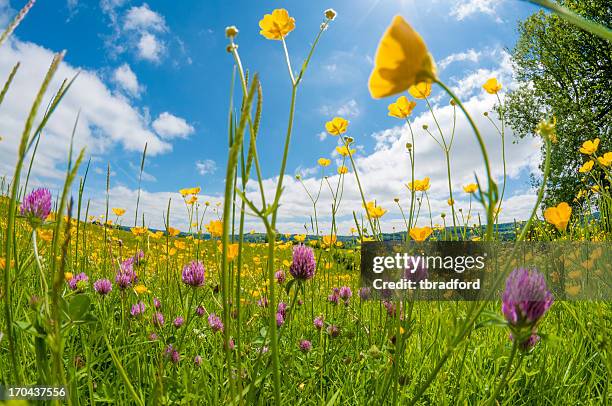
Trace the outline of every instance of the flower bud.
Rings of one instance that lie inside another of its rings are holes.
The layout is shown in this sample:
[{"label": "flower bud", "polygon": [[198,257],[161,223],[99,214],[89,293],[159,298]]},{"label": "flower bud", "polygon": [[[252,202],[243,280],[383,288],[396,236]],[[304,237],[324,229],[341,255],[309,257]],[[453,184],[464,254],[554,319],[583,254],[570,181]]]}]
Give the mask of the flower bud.
[{"label": "flower bud", "polygon": [[325,10],[324,14],[327,20],[328,19],[329,21],[333,21],[337,15],[337,14],[335,10],[330,8],[330,9]]},{"label": "flower bud", "polygon": [[236,37],[239,32],[239,31],[236,26],[229,26],[225,28],[225,33],[228,38],[232,38]]}]

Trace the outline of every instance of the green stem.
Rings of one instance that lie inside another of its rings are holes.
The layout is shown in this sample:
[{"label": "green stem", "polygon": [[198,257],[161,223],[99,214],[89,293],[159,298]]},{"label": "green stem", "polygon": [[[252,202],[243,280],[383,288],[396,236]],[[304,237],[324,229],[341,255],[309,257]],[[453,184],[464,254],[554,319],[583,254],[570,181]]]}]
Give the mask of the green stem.
[{"label": "green stem", "polygon": [[508,360],[500,381],[493,393],[491,397],[489,398],[488,405],[493,405],[499,393],[506,384],[506,379],[511,368],[514,359],[517,352],[518,346],[517,340],[514,340],[510,356]]}]

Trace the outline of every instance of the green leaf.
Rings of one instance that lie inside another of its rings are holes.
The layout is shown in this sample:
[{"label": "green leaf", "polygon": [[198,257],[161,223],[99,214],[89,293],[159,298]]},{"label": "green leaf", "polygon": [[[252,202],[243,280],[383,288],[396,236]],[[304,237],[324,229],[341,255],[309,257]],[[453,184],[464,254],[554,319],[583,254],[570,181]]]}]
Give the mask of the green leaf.
[{"label": "green leaf", "polygon": [[68,305],[68,310],[67,314],[72,321],[83,321],[85,317],[89,310],[91,303],[89,296],[85,295],[76,295],[71,300]]}]

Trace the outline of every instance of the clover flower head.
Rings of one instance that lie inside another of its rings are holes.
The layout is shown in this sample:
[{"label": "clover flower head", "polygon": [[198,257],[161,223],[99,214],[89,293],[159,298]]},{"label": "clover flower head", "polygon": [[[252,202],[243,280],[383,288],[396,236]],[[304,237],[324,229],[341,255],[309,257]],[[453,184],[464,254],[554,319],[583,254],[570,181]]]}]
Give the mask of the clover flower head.
[{"label": "clover flower head", "polygon": [[106,279],[102,279],[95,281],[93,286],[95,291],[101,295],[101,296],[105,296],[111,292],[112,290],[112,284],[110,280]]},{"label": "clover flower head", "polygon": [[543,274],[536,270],[532,270],[524,268],[517,268],[507,277],[505,289],[502,298],[502,311],[509,324],[513,327],[534,327],[548,310],[552,304],[554,300],[552,295],[548,288]]},{"label": "clover flower head", "polygon": [[194,287],[199,287],[203,285],[205,280],[205,269],[203,264],[199,261],[192,261],[187,265],[183,268],[182,275],[182,281],[187,285]]},{"label": "clover flower head", "polygon": [[49,215],[51,211],[52,199],[50,191],[45,188],[39,188],[34,190],[25,197],[20,207],[20,214],[27,218],[32,228],[36,228],[42,224]]},{"label": "clover flower head", "polygon": [[309,280],[315,275],[316,263],[313,249],[302,244],[298,245],[293,248],[293,260],[291,265],[289,271],[294,278],[300,280]]}]

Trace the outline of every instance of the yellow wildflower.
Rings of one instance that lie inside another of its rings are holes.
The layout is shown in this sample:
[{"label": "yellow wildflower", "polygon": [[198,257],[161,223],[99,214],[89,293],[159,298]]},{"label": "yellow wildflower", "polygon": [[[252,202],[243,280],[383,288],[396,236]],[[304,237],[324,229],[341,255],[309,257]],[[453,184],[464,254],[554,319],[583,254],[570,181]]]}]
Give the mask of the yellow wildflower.
[{"label": "yellow wildflower", "polygon": [[352,155],[357,151],[354,149],[350,149],[346,146],[338,146],[337,145],[336,150],[341,156],[345,156]]},{"label": "yellow wildflower", "polygon": [[430,186],[430,178],[428,177],[423,178],[425,179],[419,180],[415,180],[414,183],[410,182],[407,186],[409,190],[414,191],[425,191],[429,190]]},{"label": "yellow wildflower", "polygon": [[212,237],[219,237],[222,235],[223,231],[223,225],[222,221],[218,220],[213,220],[207,225],[206,226],[207,231],[211,234]]},{"label": "yellow wildflower", "polygon": [[392,117],[403,119],[409,116],[412,112],[416,106],[416,102],[408,100],[406,96],[401,96],[393,103],[389,104],[388,108],[389,112],[388,115]]},{"label": "yellow wildflower", "polygon": [[487,93],[492,94],[496,94],[502,89],[502,85],[498,82],[496,78],[491,78],[487,80],[483,86],[484,89]]},{"label": "yellow wildflower", "polygon": [[323,244],[330,246],[336,243],[337,239],[337,236],[335,235],[327,235],[323,236]]},{"label": "yellow wildflower", "polygon": [[294,236],[294,240],[298,242],[304,242],[306,238],[306,234],[299,234]]},{"label": "yellow wildflower", "polygon": [[329,166],[331,164],[331,160],[329,159],[323,158],[319,158],[317,162],[320,166],[325,167]]},{"label": "yellow wildflower", "polygon": [[463,185],[463,189],[466,193],[471,194],[475,193],[478,189],[478,185],[474,183],[472,183],[464,186]]},{"label": "yellow wildflower", "polygon": [[591,155],[597,151],[600,142],[600,138],[596,138],[593,140],[588,140],[583,143],[582,146],[579,151],[584,154],[589,155]]},{"label": "yellow wildflower", "polygon": [[264,15],[263,19],[259,21],[259,26],[261,29],[260,34],[266,38],[272,40],[283,40],[289,33],[295,29],[295,19],[289,16],[288,10],[282,9],[275,9],[272,13]]},{"label": "yellow wildflower", "polygon": [[598,162],[603,166],[608,167],[612,165],[612,152],[606,152],[602,157],[598,157]]},{"label": "yellow wildflower", "polygon": [[581,173],[585,173],[590,172],[594,165],[594,161],[592,160],[590,160],[586,162],[579,168],[579,172]]},{"label": "yellow wildflower", "polygon": [[413,240],[421,242],[427,239],[433,232],[432,228],[425,226],[427,227],[417,227],[411,228],[409,234],[410,236]]},{"label": "yellow wildflower", "polygon": [[117,216],[120,217],[124,215],[126,211],[125,209],[121,208],[112,208],[113,213]]},{"label": "yellow wildflower", "polygon": [[338,174],[342,175],[348,173],[348,168],[346,166],[342,165],[343,166],[338,167]]},{"label": "yellow wildflower", "polygon": [[143,284],[139,284],[134,287],[134,291],[138,294],[143,294],[148,292],[148,288],[144,285]]},{"label": "yellow wildflower", "polygon": [[560,202],[556,207],[552,207],[545,209],[544,216],[547,222],[552,224],[560,231],[564,231],[567,227],[572,212],[572,208],[565,202]]},{"label": "yellow wildflower", "polygon": [[414,97],[417,99],[424,99],[428,97],[431,93],[432,87],[431,82],[420,82],[415,85],[411,86],[409,89],[409,93]]},{"label": "yellow wildflower", "polygon": [[179,235],[180,234],[180,230],[172,227],[168,227],[167,231],[170,236],[175,237]]},{"label": "yellow wildflower", "polygon": [[347,131],[349,122],[345,119],[340,117],[335,117],[330,121],[326,122],[325,127],[328,133],[335,136],[338,136],[345,133]]},{"label": "yellow wildflower", "polygon": [[437,80],[435,63],[422,38],[401,16],[395,16],[391,24],[383,35],[379,43],[375,58],[375,65],[368,84],[371,95],[375,98],[385,97],[405,91],[411,86],[421,82],[429,82]]},{"label": "yellow wildflower", "polygon": [[377,219],[383,216],[387,211],[381,207],[376,205],[377,204],[373,201],[367,203],[365,207],[367,211],[369,216],[372,218]]}]

